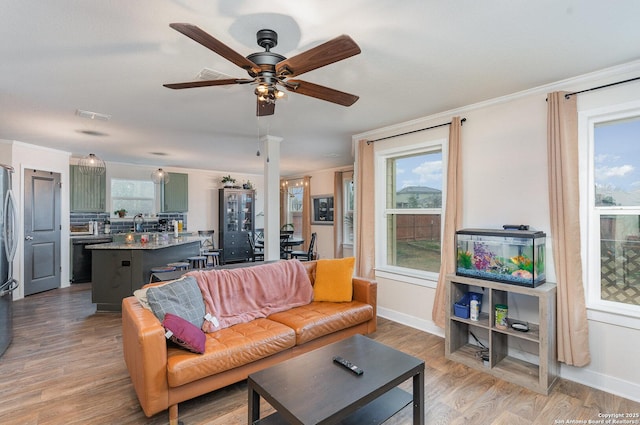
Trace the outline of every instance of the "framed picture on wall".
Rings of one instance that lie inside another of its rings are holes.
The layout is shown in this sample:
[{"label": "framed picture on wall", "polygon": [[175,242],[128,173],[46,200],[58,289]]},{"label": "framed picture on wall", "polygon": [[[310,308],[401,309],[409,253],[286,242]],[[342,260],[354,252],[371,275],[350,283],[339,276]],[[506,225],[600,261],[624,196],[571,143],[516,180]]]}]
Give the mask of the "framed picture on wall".
[{"label": "framed picture on wall", "polygon": [[334,220],[334,197],[331,195],[319,195],[317,196],[312,196],[312,211],[311,224],[321,224],[332,225]]}]

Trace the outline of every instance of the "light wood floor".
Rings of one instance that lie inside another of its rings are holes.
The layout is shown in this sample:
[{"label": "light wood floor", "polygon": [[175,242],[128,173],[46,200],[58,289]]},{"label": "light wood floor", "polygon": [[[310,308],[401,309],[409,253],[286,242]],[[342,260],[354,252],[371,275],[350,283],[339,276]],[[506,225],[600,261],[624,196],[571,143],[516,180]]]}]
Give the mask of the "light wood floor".
[{"label": "light wood floor", "polygon": [[[13,342],[0,361],[0,424],[165,424],[169,420],[166,412],[147,419],[140,408],[123,361],[121,345],[120,314],[95,312],[88,283],[26,297],[14,303],[15,334]],[[640,404],[561,379],[549,396],[543,396],[444,359],[444,339],[380,318],[379,328],[372,338],[425,360],[425,411],[427,424],[555,424],[570,420],[599,420],[598,413],[640,413]],[[247,385],[243,382],[179,405],[180,419],[187,425],[218,425],[245,424],[247,419]],[[411,424],[411,410],[409,406],[389,420],[388,425]],[[410,381],[402,385],[411,390]]]}]

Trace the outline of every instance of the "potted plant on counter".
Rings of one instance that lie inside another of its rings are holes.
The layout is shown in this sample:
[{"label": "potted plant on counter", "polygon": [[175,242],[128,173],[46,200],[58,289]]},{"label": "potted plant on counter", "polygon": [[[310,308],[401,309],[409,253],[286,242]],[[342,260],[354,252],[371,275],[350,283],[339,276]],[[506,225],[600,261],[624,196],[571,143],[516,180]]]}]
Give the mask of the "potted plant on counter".
[{"label": "potted plant on counter", "polygon": [[222,177],[222,180],[221,180],[225,188],[226,187],[233,187],[233,184],[237,181],[229,175]]},{"label": "potted plant on counter", "polygon": [[116,210],[113,212],[120,218],[124,218],[127,212],[127,210],[123,208]]}]

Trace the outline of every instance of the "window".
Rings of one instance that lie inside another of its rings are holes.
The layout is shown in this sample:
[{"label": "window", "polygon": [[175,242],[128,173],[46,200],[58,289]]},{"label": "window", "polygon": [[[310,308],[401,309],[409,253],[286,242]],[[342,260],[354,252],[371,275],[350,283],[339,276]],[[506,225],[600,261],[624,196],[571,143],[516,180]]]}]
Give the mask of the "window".
[{"label": "window", "polygon": [[285,205],[286,210],[285,213],[286,221],[282,226],[283,230],[294,230],[294,236],[298,237],[302,237],[303,198],[305,188],[303,179],[297,179],[295,180],[289,180],[284,182],[283,187],[287,194],[287,201]]},{"label": "window", "polygon": [[640,142],[640,109],[635,111],[594,116],[589,119],[589,134],[588,165],[589,169],[588,220],[588,236],[587,275],[588,307],[617,314],[623,314],[640,317]]},{"label": "window", "polygon": [[343,229],[343,244],[348,245],[352,245],[354,236],[354,206],[355,202],[354,195],[353,173],[345,173],[345,177],[343,179],[343,218],[344,222]]},{"label": "window", "polygon": [[111,193],[112,209],[117,210],[123,208],[128,211],[128,215],[134,215],[140,213],[147,215],[155,213],[155,184],[150,180],[139,180],[111,178]]},{"label": "window", "polygon": [[378,259],[378,264],[388,271],[436,279],[439,272],[441,261],[441,224],[443,197],[443,141],[423,146],[420,150],[404,151],[394,151],[378,155],[376,175],[384,175],[384,182],[378,180],[378,185],[384,184],[385,194],[384,205],[378,204],[384,211],[384,218],[378,225],[379,232],[384,236],[385,243]]}]

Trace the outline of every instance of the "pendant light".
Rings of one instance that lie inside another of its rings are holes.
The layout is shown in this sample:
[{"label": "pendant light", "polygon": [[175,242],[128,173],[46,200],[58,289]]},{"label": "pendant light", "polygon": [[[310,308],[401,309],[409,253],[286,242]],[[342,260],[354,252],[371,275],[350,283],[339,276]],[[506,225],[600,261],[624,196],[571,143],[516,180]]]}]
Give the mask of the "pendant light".
[{"label": "pendant light", "polygon": [[88,175],[103,175],[106,171],[106,167],[105,162],[94,154],[90,153],[89,155],[84,157],[80,160],[78,164],[80,173]]},{"label": "pendant light", "polygon": [[169,173],[165,171],[161,168],[159,168],[151,173],[151,177],[152,181],[156,184],[166,184],[169,182],[170,178]]}]

